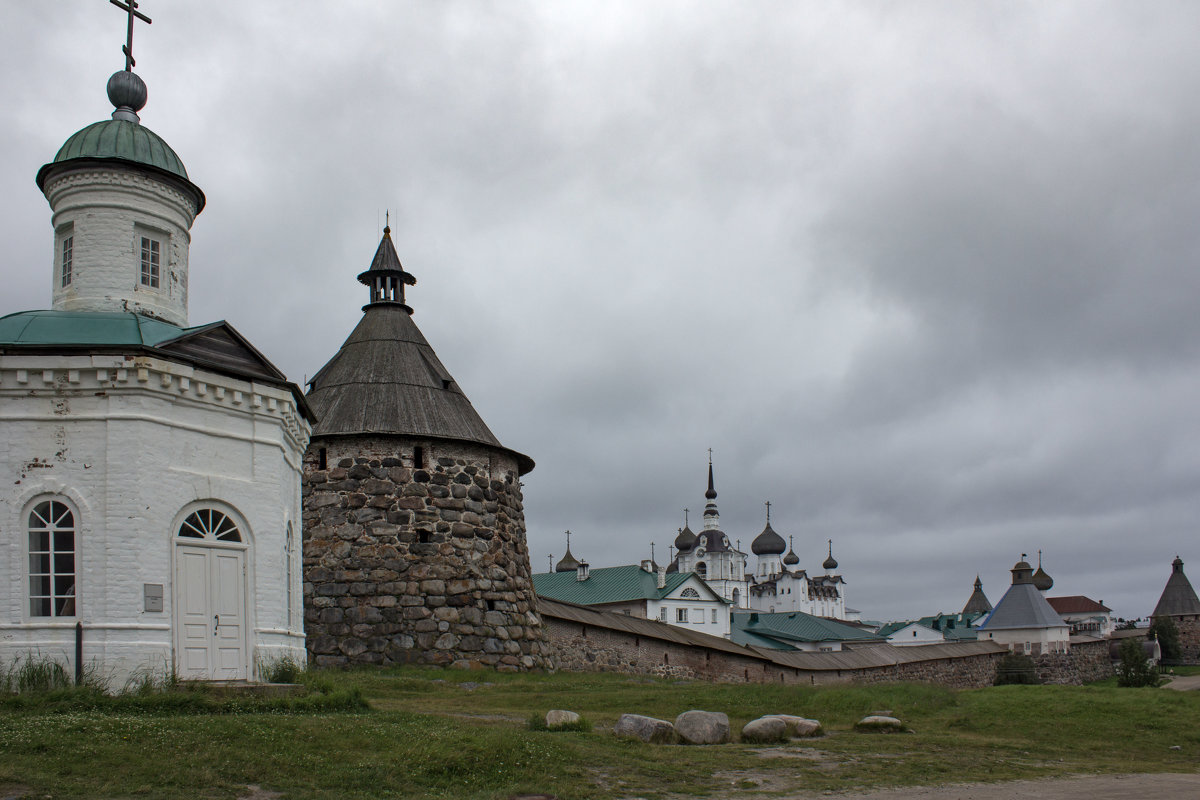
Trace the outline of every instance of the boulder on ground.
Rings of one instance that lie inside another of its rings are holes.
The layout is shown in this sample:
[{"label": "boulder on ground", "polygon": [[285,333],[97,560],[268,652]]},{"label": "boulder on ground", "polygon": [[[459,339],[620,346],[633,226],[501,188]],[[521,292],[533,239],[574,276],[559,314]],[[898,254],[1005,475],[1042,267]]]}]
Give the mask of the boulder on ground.
[{"label": "boulder on ground", "polygon": [[821,724],[817,720],[790,715],[777,714],[768,716],[783,720],[787,727],[788,735],[794,738],[804,738],[820,736],[824,733]]},{"label": "boulder on ground", "polygon": [[554,729],[580,722],[580,716],[578,713],[566,710],[552,710],[546,713],[545,723],[548,729]]},{"label": "boulder on ground", "polygon": [[856,730],[868,732],[902,732],[904,729],[900,720],[894,717],[881,715],[868,715],[854,725]]},{"label": "boulder on ground", "polygon": [[675,731],[684,743],[689,744],[701,745],[726,743],[731,741],[730,729],[727,714],[720,712],[710,712],[698,710],[690,710],[679,715],[675,721]]},{"label": "boulder on ground", "polygon": [[677,740],[675,728],[669,721],[633,714],[623,714],[614,725],[613,732],[616,737],[637,739],[643,742],[652,743],[674,744]]},{"label": "boulder on ground", "polygon": [[741,737],[744,742],[766,743],[786,741],[788,737],[788,726],[782,718],[769,716],[756,719],[749,722],[743,727]]}]

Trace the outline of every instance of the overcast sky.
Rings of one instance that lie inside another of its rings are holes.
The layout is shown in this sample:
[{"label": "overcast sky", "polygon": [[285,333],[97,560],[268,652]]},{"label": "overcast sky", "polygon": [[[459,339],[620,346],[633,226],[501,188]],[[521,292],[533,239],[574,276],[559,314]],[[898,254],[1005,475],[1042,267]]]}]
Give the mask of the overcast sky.
[{"label": "overcast sky", "polygon": [[[470,2],[318,2],[186,3],[144,0],[133,49],[151,96],[141,121],[170,142],[209,201],[191,232],[190,323],[227,319],[297,383],[320,369],[356,324],[368,291],[354,280],[372,258],[388,208],[401,261],[420,281],[407,294],[418,325],[501,442],[538,462],[524,486],[533,569],[561,556],[568,527],[574,554],[600,567],[665,556],[688,507],[699,530],[708,450],[712,447],[723,530],[748,550],[771,500],[773,528],[794,540],[803,567],[817,572],[831,538],[851,607],[886,620],[962,608],[977,572],[994,604],[1021,554],[1042,551],[1057,594],[1088,594],[1127,618],[1151,612],[1178,552],[1200,578],[1200,6],[1194,3]],[[33,176],[71,133],[111,113],[103,86],[123,63],[124,15],[104,0],[31,3],[4,2],[0,42],[7,124],[0,126],[0,237],[5,249],[0,314],[50,306],[52,230]]]}]

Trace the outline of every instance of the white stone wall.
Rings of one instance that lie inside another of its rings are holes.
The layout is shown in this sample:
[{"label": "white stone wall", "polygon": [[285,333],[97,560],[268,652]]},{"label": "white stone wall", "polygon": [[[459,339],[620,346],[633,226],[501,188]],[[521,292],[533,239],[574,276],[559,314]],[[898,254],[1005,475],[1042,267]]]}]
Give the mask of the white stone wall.
[{"label": "white stone wall", "polygon": [[[189,231],[197,212],[192,199],[170,183],[126,169],[92,166],[59,172],[45,184],[45,194],[53,212],[52,223],[56,235],[52,275],[53,309],[71,311],[137,311],[182,326],[187,326],[187,304]],[[140,238],[146,232],[162,242],[159,288],[141,286]],[[63,288],[61,268],[62,240],[66,234],[73,236],[71,284]]]},{"label": "white stone wall", "polygon": [[1039,655],[1046,653],[1066,653],[1070,650],[1069,635],[1069,627],[1064,625],[1043,628],[980,630],[977,635],[980,640],[993,641],[1009,647],[1011,651],[1018,654]]},{"label": "white stone wall", "polygon": [[[301,596],[299,545],[301,459],[310,431],[288,390],[231,378],[160,359],[117,356],[58,356],[4,355],[0,357],[0,659],[11,661],[30,652],[74,664],[74,623],[84,623],[84,663],[96,662],[117,687],[139,669],[162,673],[173,664],[173,566],[175,526],[184,508],[197,501],[217,501],[245,521],[249,543],[246,556],[248,645],[246,656],[248,677],[253,675],[256,663],[288,654],[302,663],[305,656],[302,614],[297,610],[288,622],[285,547],[287,522],[292,521],[296,542],[291,595],[298,606]],[[63,497],[77,510],[77,615],[73,617],[33,617],[29,615],[26,524],[31,504],[51,495]],[[163,612],[144,611],[143,583],[164,586]]]}]

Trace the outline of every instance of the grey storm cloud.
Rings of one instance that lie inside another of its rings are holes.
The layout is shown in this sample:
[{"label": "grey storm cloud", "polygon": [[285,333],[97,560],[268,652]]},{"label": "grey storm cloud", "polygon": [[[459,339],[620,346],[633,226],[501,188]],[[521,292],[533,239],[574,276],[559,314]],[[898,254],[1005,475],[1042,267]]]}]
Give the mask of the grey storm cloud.
[{"label": "grey storm cloud", "polygon": [[[1180,3],[488,3],[282,2],[178,4],[142,2],[154,25],[137,29],[134,49],[151,97],[141,119],[174,146],[209,201],[192,232],[191,321],[227,319],[298,383],[319,369],[353,327],[366,296],[353,277],[370,263],[387,210],[402,261],[419,280],[409,295],[417,323],[500,440],[538,461],[525,486],[531,563],[540,570],[571,528],[574,553],[600,566],[665,555],[687,507],[699,521],[708,447],[713,448],[723,529],[747,548],[771,499],[773,528],[794,537],[802,568],[817,569],[832,538],[852,605],[871,619],[958,610],[978,572],[993,602],[1005,591],[1011,563],[1040,549],[1061,594],[1087,594],[1129,617],[1150,612],[1176,552],[1192,562],[1200,513],[1200,313],[1200,180],[1200,53],[1192,42],[1200,11]],[[49,304],[51,228],[32,177],[70,133],[108,114],[103,81],[122,64],[123,20],[107,3],[70,0],[53,8],[12,3],[0,38],[9,124],[1,128],[5,313]]]}]

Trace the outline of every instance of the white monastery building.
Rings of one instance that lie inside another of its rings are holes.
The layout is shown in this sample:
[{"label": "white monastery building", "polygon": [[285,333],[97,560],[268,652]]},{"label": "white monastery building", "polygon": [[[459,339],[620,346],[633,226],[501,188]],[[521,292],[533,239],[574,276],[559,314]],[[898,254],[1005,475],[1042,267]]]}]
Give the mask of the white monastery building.
[{"label": "white monastery building", "polygon": [[176,669],[183,678],[253,680],[258,666],[284,656],[305,660],[300,559],[300,471],[313,420],[300,391],[225,321],[189,327],[187,305],[189,231],[206,200],[170,147],[138,119],[148,95],[127,54],[126,68],[108,80],[113,116],[74,133],[35,178],[50,205],[53,246],[51,309],[9,313],[0,323],[0,660],[43,656],[69,665],[93,664],[118,685],[131,674]]}]

